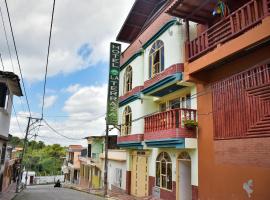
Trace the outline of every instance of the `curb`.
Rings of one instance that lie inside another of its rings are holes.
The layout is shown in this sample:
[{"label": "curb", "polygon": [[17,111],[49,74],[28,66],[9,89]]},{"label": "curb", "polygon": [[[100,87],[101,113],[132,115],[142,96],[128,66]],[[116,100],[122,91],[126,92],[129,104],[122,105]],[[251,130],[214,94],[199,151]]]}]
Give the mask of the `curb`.
[{"label": "curb", "polygon": [[105,198],[103,199],[108,199],[109,200],[109,198],[105,197],[102,196],[104,195],[88,192],[90,191],[82,190],[74,186],[70,185],[64,185],[63,183],[63,188],[72,189],[77,191],[86,193],[100,197]]}]

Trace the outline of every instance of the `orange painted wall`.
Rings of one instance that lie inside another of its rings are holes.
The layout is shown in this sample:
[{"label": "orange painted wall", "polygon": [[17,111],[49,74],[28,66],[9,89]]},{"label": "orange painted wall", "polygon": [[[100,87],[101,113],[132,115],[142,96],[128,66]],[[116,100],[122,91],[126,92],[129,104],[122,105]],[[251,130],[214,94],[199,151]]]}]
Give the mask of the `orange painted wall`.
[{"label": "orange painted wall", "polygon": [[270,200],[270,138],[256,138],[244,139],[222,140],[213,141],[213,126],[212,105],[212,95],[209,87],[212,82],[220,80],[257,64],[270,58],[270,46],[266,46],[258,49],[244,56],[232,60],[228,60],[222,65],[196,73],[192,74],[192,78],[197,81],[197,91],[200,95],[197,96],[198,104],[198,110],[199,132],[198,142],[199,160],[199,199],[204,200],[240,200],[249,199],[247,194],[243,188],[243,184],[249,180],[253,180],[253,191],[251,199],[266,200]]}]

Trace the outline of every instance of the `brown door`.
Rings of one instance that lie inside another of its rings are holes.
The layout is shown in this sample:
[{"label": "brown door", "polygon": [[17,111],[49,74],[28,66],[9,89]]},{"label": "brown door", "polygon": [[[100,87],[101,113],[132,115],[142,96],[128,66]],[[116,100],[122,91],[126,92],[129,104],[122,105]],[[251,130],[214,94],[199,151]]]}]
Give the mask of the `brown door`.
[{"label": "brown door", "polygon": [[135,196],[140,197],[148,196],[148,160],[147,156],[143,155],[133,155],[132,158],[132,175],[131,180],[131,194]]}]

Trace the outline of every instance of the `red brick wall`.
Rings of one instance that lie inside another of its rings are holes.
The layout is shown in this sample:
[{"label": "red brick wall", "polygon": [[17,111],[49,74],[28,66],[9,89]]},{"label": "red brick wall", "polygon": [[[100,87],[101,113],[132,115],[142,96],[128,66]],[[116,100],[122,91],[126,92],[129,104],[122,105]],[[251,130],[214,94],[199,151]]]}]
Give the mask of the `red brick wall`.
[{"label": "red brick wall", "polygon": [[178,72],[182,72],[184,71],[184,67],[183,63],[177,63],[179,64],[175,64],[169,67],[162,72],[156,75],[151,79],[144,82],[144,88],[146,88],[152,85],[169,76],[177,73]]},{"label": "red brick wall", "polygon": [[192,200],[198,200],[198,186],[193,186],[192,184]]},{"label": "red brick wall", "polygon": [[148,186],[149,196],[153,195],[152,194],[152,189],[155,185],[155,177],[151,176],[149,176],[148,181]]},{"label": "red brick wall", "polygon": [[144,134],[131,134],[133,135],[122,136],[118,136],[117,139],[117,143],[128,142],[138,142],[143,141],[144,137]]},{"label": "red brick wall", "polygon": [[[176,183],[177,182],[173,181],[173,190],[171,191],[163,189],[160,189],[160,199],[167,200],[176,200]],[[149,196],[153,195],[152,194],[152,189],[155,185],[155,177],[151,176],[149,176],[149,184],[148,182],[149,190]]]},{"label": "red brick wall", "polygon": [[134,88],[133,89],[122,96],[119,97],[120,102],[135,94],[141,92],[139,91],[143,90],[144,86],[138,86]]},{"label": "red brick wall", "polygon": [[[212,98],[211,89],[207,83],[211,83],[218,81],[247,69],[269,58],[270,46],[259,49],[253,52],[223,63],[223,65],[215,65],[215,68],[204,72],[203,71],[193,76],[196,78],[201,78],[205,84],[197,83],[197,93],[206,93],[198,98],[198,120],[199,124],[198,145],[199,159],[198,157],[199,169],[199,189],[198,191],[199,199],[216,199],[220,200],[237,199],[241,200],[247,199],[270,200],[269,186],[270,174],[270,157],[269,153],[270,141],[270,137],[262,138],[249,138],[241,139],[219,140],[214,140],[213,120],[212,109]],[[250,199],[247,193],[242,186],[247,183],[249,180],[253,180],[253,192]],[[231,106],[231,104],[226,104],[226,106]]]},{"label": "red brick wall", "polygon": [[261,167],[270,168],[270,138],[251,138],[247,139],[240,139],[215,141],[214,146],[215,160],[217,164],[231,164],[236,166],[236,165],[240,166],[241,165],[247,165],[257,167]]},{"label": "red brick wall", "polygon": [[178,138],[196,138],[196,128],[195,130],[191,130],[184,128],[176,128],[174,129],[164,130],[160,131],[145,133],[144,135],[144,139],[147,140],[157,140],[161,139]]},{"label": "red brick wall", "polygon": [[131,194],[131,171],[126,171],[126,192],[127,194]]}]

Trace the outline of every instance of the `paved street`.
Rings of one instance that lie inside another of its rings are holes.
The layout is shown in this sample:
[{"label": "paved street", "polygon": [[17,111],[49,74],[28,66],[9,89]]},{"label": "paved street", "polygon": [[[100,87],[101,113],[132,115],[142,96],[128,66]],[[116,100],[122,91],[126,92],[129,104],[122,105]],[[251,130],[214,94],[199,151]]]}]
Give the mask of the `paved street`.
[{"label": "paved street", "polygon": [[33,186],[29,187],[25,190],[18,194],[14,200],[103,200],[104,198],[78,191],[70,189],[62,188],[54,188],[53,185],[43,185],[41,186]]}]

